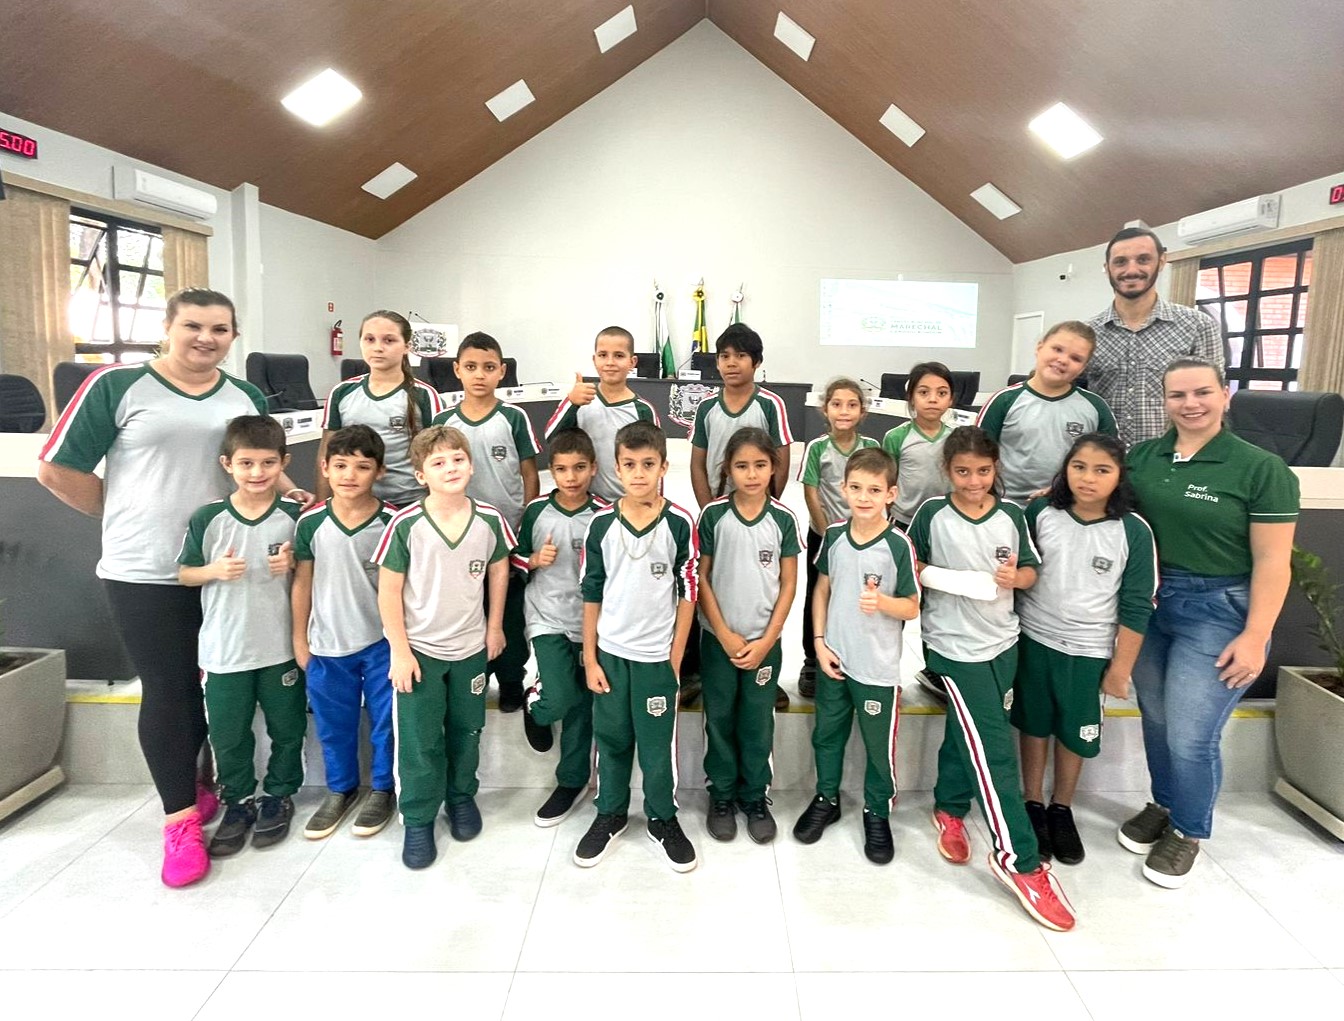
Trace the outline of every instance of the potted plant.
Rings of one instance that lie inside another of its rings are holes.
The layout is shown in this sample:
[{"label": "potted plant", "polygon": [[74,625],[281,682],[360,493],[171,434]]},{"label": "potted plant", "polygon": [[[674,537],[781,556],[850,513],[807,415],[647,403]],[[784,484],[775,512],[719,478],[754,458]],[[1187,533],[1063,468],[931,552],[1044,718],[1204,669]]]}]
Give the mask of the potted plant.
[{"label": "potted plant", "polygon": [[58,763],[65,722],[66,663],[64,650],[3,647],[0,643],[0,820],[55,788],[65,779]]},{"label": "potted plant", "polygon": [[1337,837],[1344,841],[1344,638],[1341,634],[1340,585],[1333,583],[1320,557],[1295,547],[1292,554],[1292,578],[1315,612],[1316,624],[1310,629],[1332,665],[1318,668],[1280,667],[1278,680],[1275,715],[1275,737],[1283,774],[1275,783],[1275,791]]}]

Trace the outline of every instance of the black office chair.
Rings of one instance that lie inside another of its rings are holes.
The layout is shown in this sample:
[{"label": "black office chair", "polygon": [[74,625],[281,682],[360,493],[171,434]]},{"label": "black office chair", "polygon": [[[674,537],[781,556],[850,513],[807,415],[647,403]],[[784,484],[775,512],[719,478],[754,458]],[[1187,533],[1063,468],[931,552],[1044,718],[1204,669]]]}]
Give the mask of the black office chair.
[{"label": "black office chair", "polygon": [[24,376],[0,373],[0,433],[34,433],[40,431],[46,420],[46,409],[41,395],[35,384]]},{"label": "black office chair", "polygon": [[350,379],[368,373],[369,369],[367,362],[362,359],[350,358],[343,358],[340,364],[340,376],[342,380]]},{"label": "black office chair", "polygon": [[1300,392],[1239,389],[1232,397],[1229,413],[1229,424],[1233,432],[1247,441],[1278,455],[1290,466],[1328,467],[1333,463],[1344,432],[1344,397],[1334,392]]},{"label": "black office chair", "polygon": [[[951,370],[953,398],[953,407],[960,409],[972,409],[979,386],[980,373],[976,371]],[[882,373],[879,395],[883,398],[905,399],[908,373]]]},{"label": "black office chair", "polygon": [[102,363],[74,362],[63,362],[57,364],[53,370],[53,387],[58,414],[63,412],[85,380],[93,373],[106,366]]},{"label": "black office chair", "polygon": [[[416,376],[433,387],[439,393],[461,391],[463,386],[454,369],[456,357],[427,357],[422,359],[414,371]],[[500,387],[518,387],[517,359],[506,357],[503,361],[505,372]]]},{"label": "black office chair", "polygon": [[272,413],[317,410],[319,406],[309,383],[308,361],[305,356],[251,352],[246,359],[246,379],[258,387],[267,398],[268,410]]},{"label": "black office chair", "polygon": [[718,381],[722,379],[717,366],[717,352],[694,352],[691,356],[690,368],[697,370],[701,373],[701,379]]}]

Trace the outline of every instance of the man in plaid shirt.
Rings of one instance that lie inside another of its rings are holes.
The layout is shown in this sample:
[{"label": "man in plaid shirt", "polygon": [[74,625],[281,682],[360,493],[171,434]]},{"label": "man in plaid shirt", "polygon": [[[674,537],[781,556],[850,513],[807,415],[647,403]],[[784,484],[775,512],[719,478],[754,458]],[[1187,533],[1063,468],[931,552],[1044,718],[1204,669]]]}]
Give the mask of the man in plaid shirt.
[{"label": "man in plaid shirt", "polygon": [[1087,369],[1088,387],[1108,403],[1115,415],[1120,437],[1128,446],[1163,434],[1168,426],[1164,412],[1162,379],[1167,363],[1180,356],[1198,356],[1224,368],[1224,347],[1218,323],[1199,310],[1160,299],[1155,287],[1165,260],[1165,249],[1154,232],[1144,228],[1124,228],[1107,245],[1105,267],[1115,296],[1112,305],[1089,321],[1097,336],[1094,355]]}]

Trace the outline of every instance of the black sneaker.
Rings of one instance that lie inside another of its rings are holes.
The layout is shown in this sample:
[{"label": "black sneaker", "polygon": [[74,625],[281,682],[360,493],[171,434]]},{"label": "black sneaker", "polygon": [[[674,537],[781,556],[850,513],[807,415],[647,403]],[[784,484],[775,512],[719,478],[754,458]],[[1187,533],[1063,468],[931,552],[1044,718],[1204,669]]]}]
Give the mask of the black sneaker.
[{"label": "black sneaker", "polygon": [[252,798],[242,801],[228,804],[222,821],[215,831],[208,848],[208,855],[213,858],[227,857],[237,853],[245,846],[248,833],[256,821],[256,809]]},{"label": "black sneaker", "polygon": [[800,696],[811,699],[815,698],[817,681],[817,667],[816,660],[812,658],[806,658],[800,673],[798,683],[798,688]]},{"label": "black sneaker", "polygon": [[573,857],[574,862],[581,867],[592,867],[601,862],[614,846],[615,840],[626,830],[628,823],[628,816],[623,813],[618,815],[598,814],[579,843]]},{"label": "black sneaker", "polygon": [[682,830],[678,821],[675,817],[669,820],[660,820],[652,819],[648,821],[647,832],[649,839],[660,847],[670,867],[679,874],[693,870],[697,864],[696,854],[693,846]]},{"label": "black sneaker", "polygon": [[525,735],[528,745],[536,752],[540,754],[546,754],[552,749],[554,742],[553,726],[544,726],[536,722],[533,717],[530,706],[524,706],[523,713],[523,723]]},{"label": "black sneaker", "polygon": [[739,802],[739,807],[745,816],[748,835],[755,842],[759,844],[769,843],[775,838],[777,831],[777,824],[768,807],[771,803],[767,796],[758,800],[747,802]]},{"label": "black sneaker", "polygon": [[558,825],[571,813],[578,803],[584,788],[557,786],[550,796],[533,817],[537,826],[546,828]]},{"label": "black sneaker", "polygon": [[521,680],[507,681],[497,678],[499,698],[498,705],[500,712],[506,714],[519,711],[523,707],[524,699],[523,686]]},{"label": "black sneaker", "polygon": [[282,841],[288,834],[294,810],[292,799],[288,796],[282,797],[263,795],[257,802],[257,817],[251,845],[255,849],[264,849],[275,845]]},{"label": "black sneaker", "polygon": [[864,844],[864,854],[873,863],[883,865],[890,863],[894,856],[894,844],[888,818],[877,816],[866,807],[863,812]]},{"label": "black sneaker", "polygon": [[1043,861],[1050,861],[1052,857],[1052,848],[1051,831],[1048,824],[1046,806],[1039,801],[1029,800],[1025,802],[1025,808],[1037,840],[1039,857]]},{"label": "black sneaker", "polygon": [[1066,865],[1076,865],[1084,861],[1085,851],[1076,827],[1070,806],[1052,802],[1046,811],[1050,845],[1055,860]]},{"label": "black sneaker", "polygon": [[466,842],[478,836],[482,829],[482,818],[474,799],[459,804],[446,806],[445,811],[449,824],[450,833],[454,839],[460,842]]},{"label": "black sneaker", "polygon": [[776,692],[774,710],[777,713],[784,713],[788,712],[790,704],[790,699],[788,694],[782,687],[778,687]]},{"label": "black sneaker", "polygon": [[397,803],[395,792],[388,790],[372,790],[353,822],[352,832],[355,836],[364,837],[376,835],[390,822],[396,812]]},{"label": "black sneaker", "polygon": [[305,838],[315,840],[324,839],[336,830],[358,800],[359,791],[355,789],[344,793],[331,792],[326,795],[319,807],[308,820],[304,829]]},{"label": "black sneaker", "polygon": [[941,701],[947,701],[946,682],[942,675],[927,669],[923,669],[916,674],[916,679],[920,685],[936,698]]},{"label": "black sneaker", "polygon": [[818,841],[826,828],[841,818],[841,810],[838,798],[835,802],[831,802],[821,795],[817,795],[793,827],[793,834],[796,839],[805,844],[811,844]]},{"label": "black sneaker", "polygon": [[1148,854],[1170,826],[1169,813],[1167,809],[1149,802],[1142,811],[1122,824],[1117,833],[1118,842],[1129,851],[1140,854]]},{"label": "black sneaker", "polygon": [[681,708],[689,708],[701,697],[702,685],[700,677],[696,674],[683,679],[680,684],[678,698],[678,703]]},{"label": "black sneaker", "polygon": [[707,815],[707,830],[712,838],[719,841],[731,841],[737,836],[737,825],[735,817],[736,807],[732,800],[722,800],[711,798]]},{"label": "black sneaker", "polygon": [[405,827],[402,857],[404,866],[410,869],[417,870],[426,868],[433,864],[437,856],[437,851],[433,823],[421,825],[409,825]]}]

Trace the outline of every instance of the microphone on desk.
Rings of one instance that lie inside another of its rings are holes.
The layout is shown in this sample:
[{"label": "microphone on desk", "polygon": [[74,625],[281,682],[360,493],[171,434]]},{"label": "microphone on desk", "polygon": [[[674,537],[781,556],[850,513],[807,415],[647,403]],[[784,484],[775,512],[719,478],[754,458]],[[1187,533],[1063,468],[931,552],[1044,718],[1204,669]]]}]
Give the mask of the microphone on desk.
[{"label": "microphone on desk", "polygon": [[427,323],[432,322],[419,313],[412,310],[408,310],[408,316],[413,316],[418,319],[422,322]]},{"label": "microphone on desk", "polygon": [[865,385],[875,392],[879,394],[881,393],[881,387],[869,381],[865,378],[860,376],[858,381],[862,384]]}]

